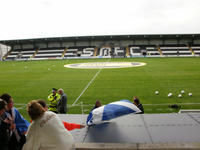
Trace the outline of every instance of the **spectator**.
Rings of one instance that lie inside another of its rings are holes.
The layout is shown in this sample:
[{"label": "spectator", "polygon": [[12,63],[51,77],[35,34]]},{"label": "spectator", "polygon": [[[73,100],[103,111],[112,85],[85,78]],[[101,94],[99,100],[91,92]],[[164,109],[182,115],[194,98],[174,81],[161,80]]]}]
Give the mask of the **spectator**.
[{"label": "spectator", "polygon": [[[63,124],[68,131],[70,131],[74,129],[80,129],[85,127],[85,125],[77,124],[74,123],[70,123],[62,121],[63,123]],[[46,105],[46,102],[43,100],[37,100],[38,103],[43,107],[45,111],[48,111],[48,109]]]},{"label": "spectator", "polygon": [[33,121],[31,124],[27,133],[27,141],[24,146],[22,150],[39,150],[43,149],[48,150],[72,150],[74,145],[74,141],[72,136],[64,127],[61,121],[58,116],[54,113],[49,111],[45,111],[45,109],[35,100],[32,101],[27,104],[27,111],[30,117]]},{"label": "spectator", "polygon": [[59,101],[58,104],[58,112],[61,114],[66,114],[67,110],[67,96],[64,92],[64,90],[60,88],[58,91],[58,92],[60,95],[61,96]]},{"label": "spectator", "polygon": [[48,107],[47,106],[45,100],[40,99],[36,101],[43,107],[45,111],[48,111]]},{"label": "spectator", "polygon": [[5,113],[7,103],[1,99],[0,100],[0,146],[1,150],[9,150],[9,125],[7,121],[6,122]]},{"label": "spectator", "polygon": [[92,116],[92,111],[97,108],[102,106],[101,102],[99,101],[101,100],[96,100],[94,107],[92,108],[87,118],[87,121],[85,122],[88,122]]},{"label": "spectator", "polygon": [[52,92],[48,97],[48,100],[50,104],[49,105],[49,110],[55,113],[58,113],[57,106],[60,99],[60,95],[57,93],[57,89],[55,87],[54,89],[53,87]]},{"label": "spectator", "polygon": [[27,131],[29,126],[29,122],[23,118],[23,117],[15,107],[13,107],[13,98],[8,94],[3,94],[2,96],[1,94],[1,99],[2,99],[7,103],[7,107],[6,112],[7,112],[7,116],[11,121],[11,130],[12,130],[10,139],[9,144],[9,149],[14,150],[21,150],[26,140],[26,139],[25,135]]},{"label": "spectator", "polygon": [[92,110],[101,106],[103,105],[101,103],[98,99],[95,103],[95,105]]},{"label": "spectator", "polygon": [[141,112],[137,114],[143,114],[144,112],[143,106],[140,102],[137,96],[136,96],[134,97],[133,98],[133,102],[134,100],[133,104],[135,104],[141,111]]}]

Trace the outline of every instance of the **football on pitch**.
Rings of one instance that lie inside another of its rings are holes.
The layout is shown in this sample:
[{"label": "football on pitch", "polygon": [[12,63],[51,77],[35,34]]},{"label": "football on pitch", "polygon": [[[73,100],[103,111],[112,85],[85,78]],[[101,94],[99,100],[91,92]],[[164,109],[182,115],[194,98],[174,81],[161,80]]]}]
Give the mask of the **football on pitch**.
[{"label": "football on pitch", "polygon": [[168,97],[172,97],[172,93],[170,93],[169,92]]},{"label": "football on pitch", "polygon": [[185,92],[186,91],[182,90],[181,93],[184,94]]}]

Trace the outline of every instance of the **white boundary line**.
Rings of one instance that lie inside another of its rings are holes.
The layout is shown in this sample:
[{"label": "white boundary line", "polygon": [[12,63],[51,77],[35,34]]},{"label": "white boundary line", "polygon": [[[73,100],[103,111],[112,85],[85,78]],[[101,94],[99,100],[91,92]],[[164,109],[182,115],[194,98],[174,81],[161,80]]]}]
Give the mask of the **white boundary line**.
[{"label": "white boundary line", "polygon": [[142,104],[145,105],[150,105],[148,106],[155,105],[171,105],[175,104],[180,105],[192,105],[196,104],[199,105],[200,103],[161,103],[159,104]]},{"label": "white boundary line", "polygon": [[25,103],[14,103],[14,105],[28,105]]},{"label": "white boundary line", "polygon": [[98,71],[87,85],[78,97],[74,102],[72,105],[73,107],[79,99],[88,88],[90,85],[98,75],[100,73],[102,69],[99,69]]},{"label": "white boundary line", "polygon": [[[98,75],[104,67],[106,65],[102,66],[94,76],[87,85],[81,93],[77,98],[72,105],[73,107],[79,99],[84,93],[88,88],[90,85]],[[108,63],[110,60],[109,58],[109,60]]]},{"label": "white boundary line", "polygon": [[25,109],[26,105],[19,107],[16,109],[20,110],[21,109]]},{"label": "white boundary line", "polygon": [[[180,105],[200,105],[200,103],[162,103],[158,104],[143,104],[144,106],[148,106],[161,105],[159,106],[165,105],[163,106],[167,105],[171,105],[175,104]],[[68,106],[95,106],[92,104],[82,104],[79,103],[75,105],[76,104],[72,105],[74,104],[68,104]],[[28,105],[25,103],[14,103],[14,105],[20,106],[21,105]]]}]

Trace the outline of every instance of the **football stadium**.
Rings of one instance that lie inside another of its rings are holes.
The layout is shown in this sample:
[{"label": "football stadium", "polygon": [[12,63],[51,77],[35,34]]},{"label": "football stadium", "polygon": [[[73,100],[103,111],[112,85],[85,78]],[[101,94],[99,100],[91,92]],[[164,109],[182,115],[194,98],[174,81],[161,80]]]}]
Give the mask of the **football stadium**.
[{"label": "football stadium", "polygon": [[[117,118],[110,122],[105,122],[98,125],[85,128],[80,131],[72,131],[72,135],[76,138],[77,146],[81,149],[85,146],[89,149],[96,149],[90,145],[78,145],[81,143],[104,143],[104,145],[94,145],[97,147],[110,147],[105,143],[128,143],[131,145],[117,145],[122,149],[126,148],[134,149],[138,149],[138,145],[133,144],[144,143],[143,148],[148,147],[148,144],[163,143],[186,143],[186,145],[176,145],[175,147],[198,147],[199,139],[200,124],[199,120],[200,100],[200,34],[149,34],[147,35],[116,35],[94,36],[61,37],[49,38],[26,39],[14,40],[1,40],[0,82],[1,84],[0,93],[8,93],[13,96],[14,105],[26,119],[30,121],[26,109],[27,103],[32,100],[43,99],[49,104],[47,98],[53,88],[62,88],[67,95],[67,115],[60,115],[61,119],[71,122],[81,123],[85,124],[87,116],[94,106],[96,100],[100,100],[103,106],[116,101],[125,100],[133,101],[133,97],[137,95],[144,108],[144,114],[138,115],[131,114],[123,117]],[[165,148],[170,147],[174,149],[174,144],[159,146]],[[187,142],[197,143],[197,145],[191,145]],[[141,136],[134,136],[137,132]],[[126,128],[123,133],[121,128]]]},{"label": "football stadium", "polygon": [[[52,88],[63,88],[66,92],[68,96],[68,105],[69,109],[68,113],[77,114],[84,113],[88,114],[97,99],[101,100],[103,104],[107,104],[111,102],[124,99],[131,100],[134,96],[138,96],[142,102],[145,108],[145,113],[170,113],[177,112],[181,109],[200,109],[199,92],[200,72],[198,68],[200,64],[199,60],[200,52],[200,34],[194,34],[192,35],[134,35],[83,37],[70,37],[52,38],[0,41],[7,51],[2,58],[1,67],[3,71],[0,78],[2,87],[0,93],[10,92],[14,97],[16,105],[24,112],[24,107],[30,100],[42,98],[46,100]],[[176,109],[169,107],[176,103],[179,107]],[[143,64],[145,65],[137,65],[137,63]],[[172,96],[167,95],[172,92]],[[130,63],[130,65],[123,63]]]}]

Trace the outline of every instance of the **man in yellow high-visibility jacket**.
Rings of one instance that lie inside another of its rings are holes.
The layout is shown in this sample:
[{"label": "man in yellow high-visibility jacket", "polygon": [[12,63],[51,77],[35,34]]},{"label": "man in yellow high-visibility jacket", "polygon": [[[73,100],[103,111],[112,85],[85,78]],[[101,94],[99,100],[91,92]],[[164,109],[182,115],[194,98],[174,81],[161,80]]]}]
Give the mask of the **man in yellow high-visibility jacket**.
[{"label": "man in yellow high-visibility jacket", "polygon": [[57,89],[53,88],[52,93],[48,96],[49,106],[49,110],[55,113],[58,113],[57,106],[58,103],[60,99],[60,95],[57,93]]}]

